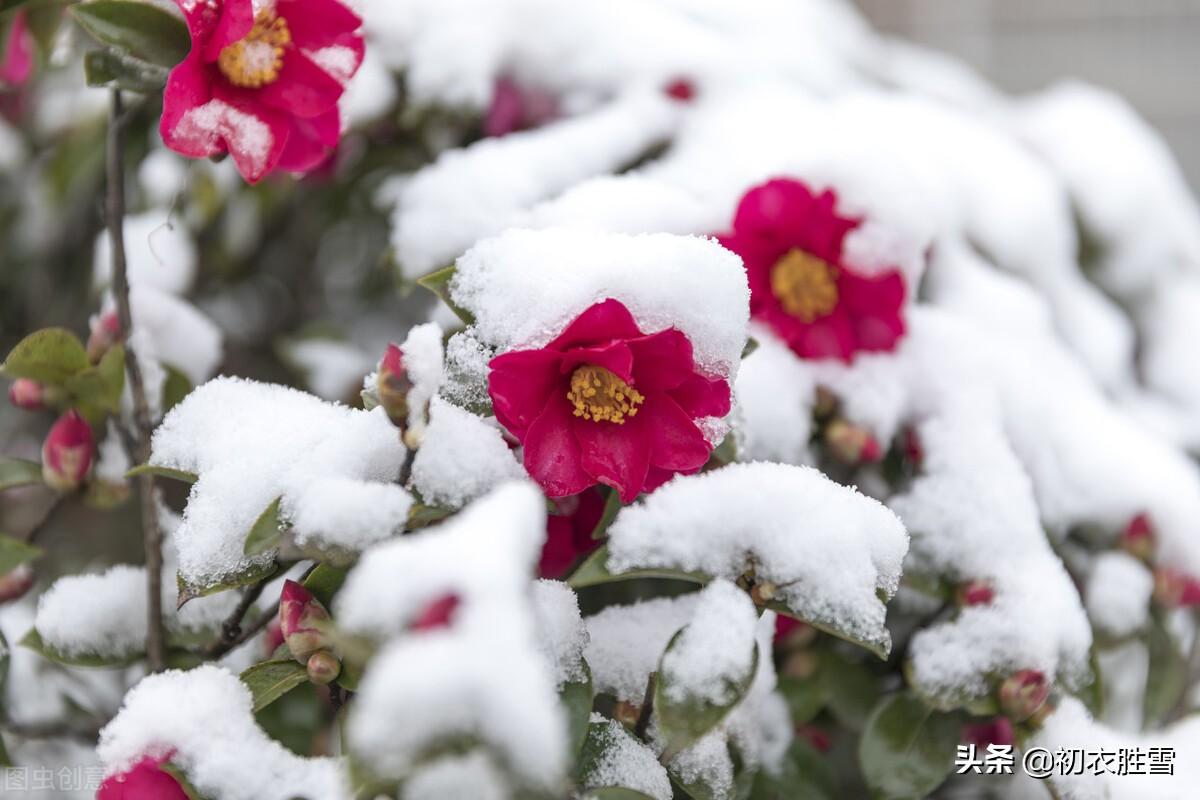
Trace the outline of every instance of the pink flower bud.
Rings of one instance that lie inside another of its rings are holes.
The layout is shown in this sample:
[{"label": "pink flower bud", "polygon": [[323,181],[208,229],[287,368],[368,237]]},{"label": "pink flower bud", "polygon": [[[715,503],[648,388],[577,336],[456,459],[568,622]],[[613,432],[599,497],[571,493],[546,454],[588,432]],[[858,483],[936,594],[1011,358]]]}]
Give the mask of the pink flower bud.
[{"label": "pink flower bud", "polygon": [[412,388],[412,382],[405,369],[403,353],[400,347],[394,344],[389,344],[379,365],[376,378],[376,391],[380,405],[384,408],[392,422],[403,430],[407,427],[409,413],[408,402],[408,395]]},{"label": "pink flower bud", "polygon": [[409,626],[411,631],[428,631],[448,627],[451,623],[454,615],[460,603],[459,597],[454,594],[446,594],[428,605]]},{"label": "pink flower bud", "polygon": [[1049,695],[1050,687],[1045,675],[1038,670],[1027,669],[1016,672],[1006,679],[1001,685],[998,692],[998,699],[1001,711],[1013,721],[1018,722],[1028,719],[1045,703]]},{"label": "pink flower bud", "polygon": [[994,590],[988,582],[981,580],[972,580],[958,586],[956,590],[956,601],[961,606],[971,606],[989,604],[994,598]]},{"label": "pink flower bud", "polygon": [[1179,608],[1187,608],[1200,605],[1200,581],[1189,575],[1170,568],[1157,568],[1154,573],[1154,582],[1153,599],[1161,606],[1168,609]]},{"label": "pink flower bud", "polygon": [[71,410],[61,416],[51,429],[42,446],[43,477],[47,485],[60,491],[69,491],[78,487],[83,481],[91,466],[95,448],[93,435],[90,427],[77,411]]},{"label": "pink flower bud", "polygon": [[686,103],[694,99],[696,92],[695,86],[692,81],[686,78],[679,78],[670,82],[664,89],[664,93],[669,97],[675,100]]},{"label": "pink flower bud", "polygon": [[492,99],[483,121],[484,136],[498,137],[519,131],[538,127],[559,115],[558,98],[547,92],[536,88],[520,85],[510,77],[502,76],[495,81]]},{"label": "pink flower bud", "polygon": [[321,650],[309,656],[306,666],[309,680],[319,685],[327,685],[337,678],[341,671],[341,665],[337,658],[328,650]]},{"label": "pink flower bud", "polygon": [[1148,515],[1144,513],[1140,513],[1132,518],[1122,531],[1120,539],[1120,547],[1130,554],[1144,561],[1150,561],[1153,557],[1155,546],[1155,536],[1152,524]]},{"label": "pink flower bud", "polygon": [[44,387],[36,381],[26,378],[17,378],[9,388],[9,397],[11,404],[15,407],[31,411],[42,410],[45,406]]},{"label": "pink flower bud", "polygon": [[331,646],[327,630],[330,619],[329,613],[310,591],[296,581],[287,580],[282,590],[279,607],[280,630],[291,654],[299,663],[305,663],[317,651],[327,649]]},{"label": "pink flower bud", "polygon": [[189,796],[174,777],[160,768],[170,759],[170,755],[160,758],[145,757],[124,772],[109,776],[100,786],[96,795],[96,800],[189,800]]},{"label": "pink flower bud", "polygon": [[264,654],[269,657],[274,654],[277,649],[284,644],[284,637],[282,631],[280,620],[276,617],[270,621],[263,635],[263,644]]},{"label": "pink flower bud", "polygon": [[904,429],[902,436],[902,444],[904,457],[913,467],[918,469],[922,466],[924,459],[924,452],[921,440],[916,430],[911,427]]},{"label": "pink flower bud", "polygon": [[0,604],[18,599],[26,594],[35,582],[35,572],[28,563],[22,563],[4,575],[0,575]]},{"label": "pink flower bud", "polygon": [[825,441],[831,453],[837,460],[850,465],[875,463],[881,459],[883,454],[879,443],[871,433],[862,427],[854,425],[842,419],[834,419],[825,429]]},{"label": "pink flower bud", "polygon": [[962,732],[962,741],[969,744],[973,744],[980,749],[986,749],[988,745],[1008,746],[1013,744],[1015,740],[1015,731],[1012,723],[1007,717],[999,716],[985,722],[971,723],[964,725]]},{"label": "pink flower bud", "polygon": [[823,729],[815,725],[809,724],[803,724],[795,727],[795,734],[797,738],[807,742],[818,752],[823,754],[828,753],[832,746],[832,742],[828,733]]},{"label": "pink flower bud", "polygon": [[115,310],[104,314],[93,318],[89,337],[86,347],[88,357],[93,362],[98,362],[109,349],[121,339],[121,328],[119,318]]}]

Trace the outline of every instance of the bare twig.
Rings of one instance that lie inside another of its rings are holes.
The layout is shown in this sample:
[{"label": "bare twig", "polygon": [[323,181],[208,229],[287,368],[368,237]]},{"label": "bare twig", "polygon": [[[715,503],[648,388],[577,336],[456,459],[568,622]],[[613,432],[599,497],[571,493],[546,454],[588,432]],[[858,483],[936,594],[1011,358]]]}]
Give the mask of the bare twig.
[{"label": "bare twig", "polygon": [[[129,286],[126,265],[123,230],[125,212],[124,183],[124,127],[128,118],[124,115],[121,92],[112,89],[107,146],[107,172],[106,217],[112,257],[113,291],[116,302],[122,340],[127,341],[132,329]],[[155,499],[154,478],[149,473],[137,476],[143,534],[143,543],[147,576],[148,628],[146,646],[148,667],[153,673],[165,669],[165,643],[163,631],[161,587],[162,575],[162,542]],[[134,350],[127,348],[125,355],[126,368],[133,404],[133,420],[137,464],[149,461],[152,426],[141,367]]]},{"label": "bare twig", "polygon": [[28,739],[72,738],[93,745],[97,740],[102,723],[97,721],[58,721],[25,723],[7,720],[0,721],[0,729],[17,737]]},{"label": "bare twig", "polygon": [[647,741],[647,734],[653,710],[653,702],[657,678],[657,673],[651,673],[648,679],[643,701],[635,727],[634,732],[637,737],[643,741]]},{"label": "bare twig", "polygon": [[49,524],[64,505],[64,495],[57,495],[48,506],[42,515],[29,531],[26,536],[26,542],[31,545],[35,544],[39,536],[49,525]]},{"label": "bare twig", "polygon": [[204,649],[203,656],[207,659],[214,659],[220,657],[245,641],[267,625],[272,617],[277,613],[278,604],[274,605],[275,611],[257,620],[247,628],[243,629],[243,621],[246,614],[262,594],[267,581],[263,580],[247,587],[243,592],[239,603],[222,624],[222,632],[220,638]]},{"label": "bare twig", "polygon": [[203,657],[207,660],[217,659],[249,640],[266,628],[270,621],[278,616],[278,602],[276,602],[250,625],[244,627],[240,626],[237,633],[230,639],[223,638],[207,647],[203,653]]}]

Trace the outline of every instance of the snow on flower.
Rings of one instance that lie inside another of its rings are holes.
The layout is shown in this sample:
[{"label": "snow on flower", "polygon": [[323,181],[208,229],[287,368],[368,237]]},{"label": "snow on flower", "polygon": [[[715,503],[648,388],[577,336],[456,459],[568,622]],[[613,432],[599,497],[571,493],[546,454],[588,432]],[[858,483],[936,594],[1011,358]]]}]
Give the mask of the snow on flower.
[{"label": "snow on flower", "polygon": [[543,348],[510,351],[497,356],[490,362],[489,391],[498,421],[522,443],[526,470],[552,498],[573,495],[599,483],[617,489],[623,502],[631,502],[640,492],[650,492],[677,473],[691,474],[707,463],[712,446],[694,420],[727,415],[730,409],[730,388],[723,378],[706,376],[696,369],[690,341],[676,327],[646,335],[620,301],[608,299],[589,307]]},{"label": "snow on flower", "polygon": [[143,798],[154,798],[158,800],[188,800],[189,796],[176,779],[162,768],[170,759],[165,757],[146,757],[132,765],[129,769],[106,778],[97,791],[96,800],[139,800]]},{"label": "snow on flower", "polygon": [[246,0],[176,0],[186,17],[193,48],[185,60],[171,71],[164,96],[160,133],[168,146],[185,156],[200,158],[229,152],[245,180],[256,182],[275,169],[306,173],[324,161],[340,138],[341,126],[337,103],[363,56],[363,39],[357,32],[362,20],[339,0],[283,0],[262,4]]},{"label": "snow on flower", "polygon": [[426,503],[445,508],[457,509],[503,482],[521,478],[524,474],[503,437],[500,429],[487,421],[436,396],[430,407],[430,422],[412,465],[413,486]]},{"label": "snow on flower", "polygon": [[872,276],[861,275],[844,257],[844,238],[859,222],[837,212],[837,196],[831,189],[816,193],[801,181],[779,178],[750,189],[739,203],[732,230],[719,241],[741,257],[746,266],[751,294],[751,315],[764,322],[802,358],[839,358],[848,362],[860,351],[891,351],[905,330],[901,312],[907,292],[902,274],[896,269]]},{"label": "snow on flower", "polygon": [[736,464],[698,476],[678,478],[636,505],[622,510],[610,529],[608,568],[615,573],[644,568],[669,568],[737,581],[751,565],[755,581],[772,583],[776,597],[793,614],[818,625],[832,627],[886,650],[891,639],[883,623],[887,611],[879,596],[891,598],[899,584],[901,562],[909,544],[903,524],[882,505],[828,479],[813,469],[773,464]]},{"label": "snow on flower", "polygon": [[301,758],[270,737],[255,723],[250,689],[233,674],[218,666],[206,665],[185,672],[174,670],[146,677],[126,695],[122,709],[101,732],[97,752],[110,776],[126,774],[149,758],[157,761],[168,758],[201,794],[226,800],[284,800],[299,796],[313,796],[335,800],[351,797],[342,762],[331,758]]},{"label": "snow on flower", "polygon": [[154,435],[150,463],[197,474],[177,537],[181,576],[190,583],[210,583],[271,559],[272,555],[244,557],[244,541],[255,521],[278,497],[281,519],[290,525],[297,542],[359,550],[402,529],[413,499],[395,481],[406,451],[382,409],[366,412],[333,405],[293,389],[232,378],[217,378],[193,391],[167,415]]}]

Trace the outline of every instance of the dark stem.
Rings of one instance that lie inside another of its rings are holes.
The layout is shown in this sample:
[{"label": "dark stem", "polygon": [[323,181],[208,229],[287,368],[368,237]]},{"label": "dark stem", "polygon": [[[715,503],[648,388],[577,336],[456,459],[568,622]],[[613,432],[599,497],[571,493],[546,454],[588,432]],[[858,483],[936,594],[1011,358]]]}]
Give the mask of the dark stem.
[{"label": "dark stem", "polygon": [[58,495],[49,505],[38,521],[34,525],[30,530],[26,536],[26,542],[31,545],[35,544],[42,532],[48,528],[50,523],[59,511],[65,505],[64,500],[64,496]]},{"label": "dark stem", "polygon": [[416,450],[412,448],[407,448],[404,460],[402,464],[399,476],[399,482],[401,486],[407,486],[411,475],[412,466],[416,455]]},{"label": "dark stem", "polygon": [[274,603],[271,608],[248,626],[243,626],[243,619],[255,602],[261,596],[266,584],[265,579],[249,587],[244,591],[238,605],[222,625],[222,637],[206,647],[201,655],[207,660],[219,658],[248,640],[264,629],[278,614],[278,602]]},{"label": "dark stem", "polygon": [[655,692],[657,673],[651,673],[648,679],[642,706],[635,727],[634,732],[637,737],[643,741],[646,741],[648,729],[652,714],[653,706],[653,700]]},{"label": "dark stem", "polygon": [[[132,329],[129,286],[126,265],[123,230],[125,211],[124,182],[124,127],[127,120],[123,112],[122,96],[119,90],[112,90],[107,145],[106,221],[111,245],[113,286],[122,341],[127,342]],[[147,667],[152,672],[162,671],[166,665],[162,612],[162,540],[159,526],[153,475],[143,474],[136,477],[142,522],[148,598]],[[143,376],[137,356],[128,346],[125,353],[125,363],[133,404],[133,418],[136,464],[149,462],[152,425]]]},{"label": "dark stem", "polygon": [[98,737],[102,723],[95,721],[59,721],[23,723],[7,720],[0,721],[0,729],[15,736],[25,739],[41,739],[70,738],[94,745]]}]

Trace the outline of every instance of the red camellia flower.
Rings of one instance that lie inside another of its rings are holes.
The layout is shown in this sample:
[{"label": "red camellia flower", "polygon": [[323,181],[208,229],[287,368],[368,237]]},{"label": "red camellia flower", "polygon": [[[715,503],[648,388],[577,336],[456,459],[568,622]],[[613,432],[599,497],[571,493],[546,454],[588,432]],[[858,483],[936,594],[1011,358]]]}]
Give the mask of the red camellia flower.
[{"label": "red camellia flower", "polygon": [[32,73],[34,52],[34,39],[29,29],[24,10],[19,10],[13,17],[3,47],[0,63],[0,82],[12,86],[19,86],[25,83]]},{"label": "red camellia flower", "polygon": [[558,579],[563,577],[576,561],[597,548],[602,543],[591,536],[603,515],[606,500],[600,490],[592,488],[579,494],[556,501],[561,514],[552,514],[547,517],[547,537],[540,557],[538,571],[542,578]]},{"label": "red camellia flower", "polygon": [[189,796],[174,777],[160,768],[168,761],[168,757],[158,758],[146,757],[137,762],[129,770],[106,778],[97,791],[96,800],[188,800]]},{"label": "red camellia flower", "polygon": [[337,143],[341,132],[337,102],[362,60],[363,48],[359,17],[338,0],[175,0],[185,14],[193,45],[187,58],[171,71],[164,96],[160,133],[168,146],[181,154],[199,158],[230,152],[240,173],[252,183],[275,169],[304,173],[322,164]]},{"label": "red camellia flower", "polygon": [[859,351],[891,351],[906,328],[901,313],[905,293],[905,281],[897,269],[869,277],[855,272],[843,259],[843,239],[861,221],[837,216],[835,194],[828,190],[816,195],[803,183],[792,179],[774,179],[747,192],[737,208],[732,232],[718,238],[725,247],[741,256],[748,274],[752,316],[767,324],[800,357],[814,359],[838,358],[849,363]]},{"label": "red camellia flower", "polygon": [[91,428],[77,411],[71,410],[62,415],[52,427],[43,443],[42,452],[42,465],[43,477],[47,485],[61,491],[69,491],[78,487],[83,481],[91,466],[95,449],[94,437]]},{"label": "red camellia flower", "polygon": [[690,474],[701,470],[713,449],[696,424],[696,418],[726,415],[730,409],[730,390],[727,381],[698,373],[689,339],[675,328],[648,335],[641,331],[625,305],[610,298],[585,310],[555,339],[542,348],[503,353],[490,361],[489,391],[498,421],[524,445],[524,466],[550,497],[566,497],[600,483],[616,489],[624,503],[632,502],[640,492],[653,490],[676,473]]}]

